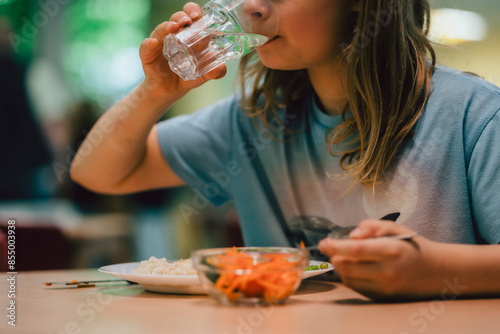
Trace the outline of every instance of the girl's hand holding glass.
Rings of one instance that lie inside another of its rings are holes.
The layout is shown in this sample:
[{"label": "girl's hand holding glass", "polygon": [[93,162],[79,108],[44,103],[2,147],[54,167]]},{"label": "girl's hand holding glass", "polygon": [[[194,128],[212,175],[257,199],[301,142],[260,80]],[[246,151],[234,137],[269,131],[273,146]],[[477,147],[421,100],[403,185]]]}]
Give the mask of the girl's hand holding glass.
[{"label": "girl's hand holding glass", "polygon": [[197,87],[210,80],[224,77],[226,73],[226,66],[222,65],[195,80],[189,81],[182,80],[171,70],[169,65],[162,52],[163,48],[163,41],[165,37],[171,34],[175,34],[183,28],[189,26],[195,21],[201,18],[202,11],[199,5],[191,2],[186,4],[182,11],[175,13],[171,16],[170,21],[164,22],[158,25],[151,34],[150,37],[145,39],[141,44],[139,51],[141,61],[145,75],[145,79],[143,84],[148,91],[161,97],[167,94],[172,94],[177,92],[183,94],[192,89]]},{"label": "girl's hand holding glass", "polygon": [[[181,31],[175,34],[168,35],[164,40],[164,55],[168,59],[171,69],[184,80],[195,80],[199,78],[228,61],[237,60],[253,51],[275,37],[278,33],[279,23],[278,17],[270,0],[212,0],[202,7],[203,15],[198,19],[198,9],[191,3],[185,6],[185,11],[192,10],[190,13],[191,17],[185,17],[182,13],[174,16],[181,26]],[[195,16],[197,20],[190,26],[190,19]]]}]

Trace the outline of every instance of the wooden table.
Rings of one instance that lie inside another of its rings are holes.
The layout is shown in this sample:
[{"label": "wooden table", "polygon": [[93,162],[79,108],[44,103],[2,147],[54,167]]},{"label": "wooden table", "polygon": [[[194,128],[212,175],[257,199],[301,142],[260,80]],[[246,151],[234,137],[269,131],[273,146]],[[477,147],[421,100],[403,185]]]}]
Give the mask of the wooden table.
[{"label": "wooden table", "polygon": [[[372,302],[339,283],[328,281],[322,277],[305,279],[300,288],[285,305],[262,307],[227,307],[219,305],[208,296],[158,294],[146,291],[138,285],[119,285],[88,288],[46,287],[41,282],[104,279],[112,278],[95,270],[75,270],[21,272],[14,275],[0,274],[1,307],[3,314],[0,318],[0,333],[21,333],[25,334],[48,333],[101,333],[105,334],[160,333],[242,334],[261,333],[358,333],[369,334],[470,333],[481,334],[500,333],[500,299],[438,300],[419,302],[386,304]],[[15,315],[15,328],[8,324],[10,314]],[[452,291],[451,281],[442,286]],[[13,300],[15,307],[14,311],[7,309]],[[9,290],[16,295],[9,297]]]}]

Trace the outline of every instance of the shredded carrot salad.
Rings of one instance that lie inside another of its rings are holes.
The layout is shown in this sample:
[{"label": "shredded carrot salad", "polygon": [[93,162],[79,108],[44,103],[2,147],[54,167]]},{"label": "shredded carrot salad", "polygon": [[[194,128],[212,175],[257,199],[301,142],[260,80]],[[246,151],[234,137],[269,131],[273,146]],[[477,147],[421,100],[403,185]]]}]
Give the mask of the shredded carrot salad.
[{"label": "shredded carrot salad", "polygon": [[234,248],[231,250],[227,250],[225,254],[216,255],[208,260],[211,264],[223,270],[215,283],[215,287],[224,293],[231,303],[243,295],[245,297],[262,297],[266,302],[273,303],[278,303],[294,292],[300,280],[299,270],[293,268],[298,266],[299,261],[289,261],[290,254],[278,253],[272,253],[260,254],[258,260],[249,253],[239,252]]}]

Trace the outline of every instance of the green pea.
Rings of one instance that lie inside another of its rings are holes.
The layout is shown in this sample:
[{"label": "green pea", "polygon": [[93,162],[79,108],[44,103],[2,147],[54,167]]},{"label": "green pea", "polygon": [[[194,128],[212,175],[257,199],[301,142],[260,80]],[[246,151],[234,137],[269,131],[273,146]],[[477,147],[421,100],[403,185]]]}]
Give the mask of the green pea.
[{"label": "green pea", "polygon": [[328,269],[329,265],[328,267],[328,263],[321,263],[320,266],[321,269]]},{"label": "green pea", "polygon": [[304,270],[308,271],[319,270],[319,267],[316,265],[311,265],[309,266]]}]

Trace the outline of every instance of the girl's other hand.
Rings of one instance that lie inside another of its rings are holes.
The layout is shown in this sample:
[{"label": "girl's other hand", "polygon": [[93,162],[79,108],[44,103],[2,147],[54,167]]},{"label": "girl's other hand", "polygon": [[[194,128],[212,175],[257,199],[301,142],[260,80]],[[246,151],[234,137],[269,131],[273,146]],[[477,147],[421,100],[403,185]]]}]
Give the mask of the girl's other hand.
[{"label": "girl's other hand", "polygon": [[420,299],[438,295],[442,289],[442,283],[444,279],[440,270],[443,264],[437,258],[439,244],[422,237],[416,237],[409,241],[395,240],[376,237],[411,233],[412,231],[400,225],[390,222],[371,220],[366,220],[356,229],[351,232],[350,239],[341,240],[329,238],[322,240],[319,244],[319,250],[329,256],[332,263],[342,279],[345,285],[373,299],[406,299]]},{"label": "girl's other hand", "polygon": [[178,33],[180,29],[188,27],[202,16],[202,10],[198,4],[190,2],[183,7],[183,11],[177,12],[171,16],[170,21],[164,22],[157,26],[150,36],[143,41],[140,46],[139,52],[145,76],[143,84],[150,92],[155,94],[159,97],[177,92],[182,94],[210,80],[224,77],[226,73],[226,66],[223,65],[200,78],[196,80],[189,81],[185,81],[178,77],[170,68],[167,60],[163,54],[163,40],[166,35]]}]

